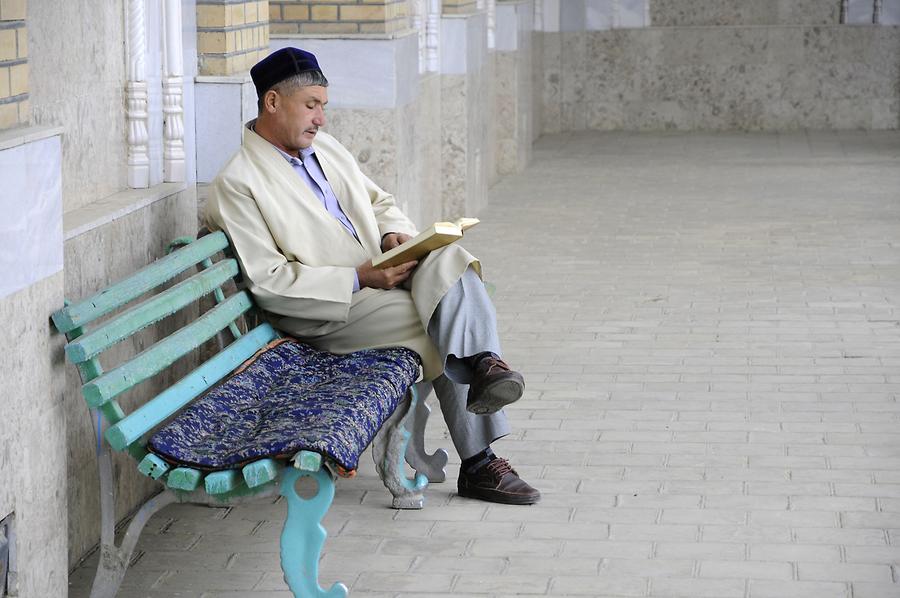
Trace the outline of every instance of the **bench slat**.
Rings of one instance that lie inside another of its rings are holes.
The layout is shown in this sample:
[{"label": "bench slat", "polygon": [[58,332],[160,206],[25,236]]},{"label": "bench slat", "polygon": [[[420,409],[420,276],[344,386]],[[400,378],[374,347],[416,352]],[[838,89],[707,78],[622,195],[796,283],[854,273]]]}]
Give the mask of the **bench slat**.
[{"label": "bench slat", "polygon": [[204,480],[206,492],[211,495],[215,495],[224,494],[237,488],[243,481],[237,470],[225,470],[223,471],[218,471],[208,474]]},{"label": "bench slat", "polygon": [[59,310],[52,315],[53,322],[59,331],[64,333],[83,325],[125,304],[165,282],[192,266],[227,247],[227,238],[221,231],[204,237],[141,269],[134,274],[93,296],[78,303]]},{"label": "bench slat", "polygon": [[276,461],[272,459],[263,459],[246,465],[242,469],[243,477],[247,484],[247,486],[251,488],[259,486],[276,479],[280,468]]},{"label": "bench slat", "polygon": [[89,407],[97,407],[166,368],[178,359],[208,340],[251,307],[251,300],[245,290],[234,295],[199,318],[195,321],[155,344],[128,361],[83,385],[83,395]]},{"label": "bench slat", "polygon": [[194,491],[199,485],[202,475],[200,471],[191,468],[179,467],[171,471],[168,476],[167,481],[168,487],[178,490],[189,491]]},{"label": "bench slat", "polygon": [[305,450],[300,450],[292,459],[296,468],[305,471],[315,472],[319,470],[322,466],[323,461],[321,453]]},{"label": "bench slat", "polygon": [[167,463],[157,456],[152,454],[147,454],[140,462],[138,466],[139,471],[145,475],[154,479],[158,479],[169,470],[170,467]]},{"label": "bench slat", "polygon": [[106,431],[106,439],[115,450],[121,450],[141,437],[196,397],[211,387],[268,343],[278,337],[278,333],[268,324],[264,323],[232,343],[222,351],[176,383],[136,410]]},{"label": "bench slat", "polygon": [[134,333],[174,313],[212,291],[238,273],[238,266],[236,260],[230,259],[221,261],[211,268],[203,271],[130,309],[98,328],[69,343],[65,349],[67,357],[74,363],[80,363],[96,355]]}]

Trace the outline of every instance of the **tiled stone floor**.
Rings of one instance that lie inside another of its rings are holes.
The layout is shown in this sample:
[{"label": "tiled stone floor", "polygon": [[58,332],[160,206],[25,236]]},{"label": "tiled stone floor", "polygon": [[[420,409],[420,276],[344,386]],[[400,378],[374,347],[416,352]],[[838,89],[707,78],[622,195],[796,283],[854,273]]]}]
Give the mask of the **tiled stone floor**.
[{"label": "tiled stone floor", "polygon": [[[491,191],[491,206],[465,243],[484,259],[487,277],[498,286],[496,298],[508,360],[527,374],[527,397],[508,410],[516,432],[495,447],[544,492],[542,504],[532,507],[495,506],[455,497],[453,481],[431,487],[425,511],[394,512],[368,460],[358,479],[340,481],[335,504],[324,522],[330,534],[322,564],[323,586],[342,579],[356,598],[575,596],[887,598],[900,595],[900,157],[900,133],[795,133],[783,134],[571,134],[542,138],[527,173],[505,179]],[[173,505],[151,520],[121,592],[121,597],[289,597],[278,565],[278,536],[285,510],[281,503],[224,509]],[[71,575],[72,597],[85,596],[92,570],[84,566]],[[439,416],[430,424],[432,446],[447,446]]]}]

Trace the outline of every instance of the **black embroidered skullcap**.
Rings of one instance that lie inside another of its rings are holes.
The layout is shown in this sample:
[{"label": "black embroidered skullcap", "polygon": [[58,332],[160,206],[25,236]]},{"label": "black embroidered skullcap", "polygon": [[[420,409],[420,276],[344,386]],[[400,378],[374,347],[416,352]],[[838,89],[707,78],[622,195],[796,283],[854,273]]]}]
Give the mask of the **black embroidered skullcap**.
[{"label": "black embroidered skullcap", "polygon": [[250,73],[257,91],[257,95],[261,98],[268,90],[278,83],[290,77],[305,72],[321,72],[317,59],[312,53],[294,47],[287,47],[275,51],[252,67]]}]

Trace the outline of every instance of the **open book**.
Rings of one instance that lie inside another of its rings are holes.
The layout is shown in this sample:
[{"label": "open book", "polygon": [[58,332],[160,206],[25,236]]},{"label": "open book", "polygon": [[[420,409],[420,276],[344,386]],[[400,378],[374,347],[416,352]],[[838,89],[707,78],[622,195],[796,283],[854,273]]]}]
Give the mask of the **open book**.
[{"label": "open book", "polygon": [[437,222],[410,240],[386,252],[379,257],[372,260],[373,266],[380,269],[391,267],[407,262],[421,259],[434,250],[454,242],[463,236],[463,232],[479,223],[477,218],[460,218],[452,222]]}]

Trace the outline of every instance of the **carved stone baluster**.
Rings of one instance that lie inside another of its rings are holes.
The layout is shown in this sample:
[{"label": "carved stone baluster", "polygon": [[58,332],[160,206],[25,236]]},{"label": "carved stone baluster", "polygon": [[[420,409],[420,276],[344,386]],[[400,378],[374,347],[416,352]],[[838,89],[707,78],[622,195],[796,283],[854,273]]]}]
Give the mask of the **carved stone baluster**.
[{"label": "carved stone baluster", "polygon": [[143,0],[129,0],[127,8],[128,14],[127,77],[126,88],[127,154],[128,184],[130,188],[149,188],[149,162],[148,105],[148,89],[145,64],[146,46],[146,38],[144,4]]},{"label": "carved stone baluster", "polygon": [[873,13],[873,17],[872,22],[876,25],[880,24],[881,18],[882,6],[883,0],[874,0]]},{"label": "carved stone baluster", "polygon": [[840,14],[840,18],[839,22],[845,25],[848,21],[848,8],[849,0],[842,0],[841,3]]},{"label": "carved stone baluster", "polygon": [[543,14],[544,4],[543,0],[534,0],[534,8],[533,19],[534,31],[540,32],[543,31],[544,26],[543,23]]},{"label": "carved stone baluster", "polygon": [[163,153],[164,171],[164,181],[169,182],[185,182],[185,165],[183,107],[183,73],[181,1],[177,0],[164,0],[163,7],[164,26],[165,70],[163,82],[164,149]]}]

